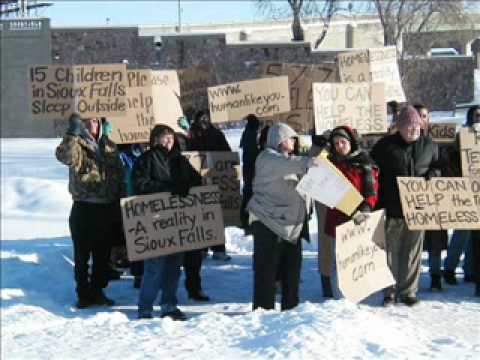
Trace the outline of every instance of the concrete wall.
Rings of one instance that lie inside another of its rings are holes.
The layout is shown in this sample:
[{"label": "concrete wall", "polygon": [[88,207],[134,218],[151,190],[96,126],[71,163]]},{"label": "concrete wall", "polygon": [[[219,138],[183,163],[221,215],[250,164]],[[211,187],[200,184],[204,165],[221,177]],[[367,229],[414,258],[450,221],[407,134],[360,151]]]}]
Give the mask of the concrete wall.
[{"label": "concrete wall", "polygon": [[28,108],[27,78],[28,66],[34,64],[51,64],[51,39],[49,19],[14,19],[0,21],[0,113],[1,137],[47,137],[52,135],[52,122],[33,121]]},{"label": "concrete wall", "polygon": [[[32,125],[26,106],[26,65],[45,63],[85,64],[92,63],[117,63],[127,60],[130,68],[176,69],[205,63],[214,64],[217,70],[219,83],[224,83],[250,79],[258,77],[260,64],[265,61],[276,61],[292,63],[312,63],[333,62],[337,53],[345,50],[345,46],[366,47],[378,46],[379,34],[374,23],[355,27],[346,27],[343,35],[343,42],[338,39],[334,50],[311,51],[310,43],[286,42],[275,42],[261,43],[239,42],[230,45],[225,34],[199,34],[189,33],[180,35],[140,36],[138,27],[66,28],[49,30],[47,20],[43,20],[41,30],[17,31],[7,29],[7,22],[1,22],[4,28],[1,32],[2,56],[2,125],[7,124],[1,136],[47,136],[52,133],[52,123]],[[467,102],[473,100],[473,73],[474,61],[472,57],[455,57],[457,58],[421,60],[406,63],[401,66],[405,80],[404,87],[410,101],[427,103],[432,110],[449,109],[456,102]]]}]

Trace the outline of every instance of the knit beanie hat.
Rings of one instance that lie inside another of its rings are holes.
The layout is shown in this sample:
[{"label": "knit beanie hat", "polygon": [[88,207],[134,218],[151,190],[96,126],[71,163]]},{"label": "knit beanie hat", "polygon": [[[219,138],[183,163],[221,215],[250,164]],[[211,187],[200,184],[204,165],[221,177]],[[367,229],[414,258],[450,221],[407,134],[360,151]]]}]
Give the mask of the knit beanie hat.
[{"label": "knit beanie hat", "polygon": [[350,134],[346,131],[346,129],[341,127],[337,127],[332,131],[330,136],[331,142],[333,142],[333,138],[337,136],[343,137],[349,141],[350,143],[352,142],[352,138]]},{"label": "knit beanie hat", "polygon": [[399,115],[397,123],[397,127],[400,128],[404,128],[410,126],[414,124],[422,125],[422,121],[418,112],[413,106],[410,105],[402,109]]}]

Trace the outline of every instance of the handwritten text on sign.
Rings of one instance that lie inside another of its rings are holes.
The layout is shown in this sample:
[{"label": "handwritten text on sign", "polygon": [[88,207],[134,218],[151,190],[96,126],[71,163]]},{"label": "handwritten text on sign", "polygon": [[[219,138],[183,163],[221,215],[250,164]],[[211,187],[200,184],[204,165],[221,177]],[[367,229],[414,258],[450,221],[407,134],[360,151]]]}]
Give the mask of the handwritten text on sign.
[{"label": "handwritten text on sign", "polygon": [[387,113],[382,83],[313,83],[313,95],[315,110],[315,129],[317,134],[321,134],[324,131],[342,125],[349,125],[356,129],[361,133],[383,133],[387,132]]},{"label": "handwritten text on sign", "polygon": [[398,67],[396,47],[392,46],[393,47],[375,48],[364,50],[338,54],[338,60],[340,72],[340,77],[342,82],[382,82],[385,86],[385,102],[394,100],[398,102],[405,102],[405,95],[403,89]]},{"label": "handwritten text on sign", "polygon": [[66,119],[74,112],[78,112],[82,117],[117,116],[124,116],[126,112],[126,92],[127,84],[126,65],[122,64],[104,65],[38,65],[30,67],[28,75],[29,85],[30,110],[34,119],[44,119],[49,120]]},{"label": "handwritten text on sign", "polygon": [[239,154],[235,152],[183,152],[182,154],[188,159],[193,167],[201,174],[204,185],[218,185],[220,192],[220,200],[223,212],[224,222],[226,226],[234,226],[239,225],[239,220],[241,202],[240,187],[240,165]]},{"label": "handwritten text on sign", "polygon": [[147,259],[169,254],[203,248],[224,243],[224,227],[218,187],[214,186],[192,187],[188,196],[182,197],[168,193],[161,193],[132,197],[121,199],[121,204],[124,230],[127,241],[128,259],[132,261]]},{"label": "handwritten text on sign", "polygon": [[463,128],[460,132],[461,161],[462,167],[462,172],[463,176],[466,176],[480,178],[480,132],[475,132],[471,129],[467,128]]},{"label": "handwritten text on sign", "polygon": [[337,82],[337,68],[332,64],[294,64],[270,62],[268,63],[263,63],[260,72],[261,76],[266,77],[287,75],[289,80],[289,84],[291,111],[277,116],[276,120],[284,122],[291,126],[295,130],[300,133],[309,133],[314,125],[313,96],[312,91],[312,83],[317,82]]},{"label": "handwritten text on sign", "polygon": [[290,100],[288,82],[288,76],[282,76],[276,77],[245,81],[208,88],[208,96],[212,122],[218,123],[241,120],[249,114],[253,114],[259,117],[264,117],[290,111]]},{"label": "handwritten text on sign", "polygon": [[356,303],[360,301],[379,290],[385,288],[394,284],[395,282],[387,264],[386,252],[380,247],[385,241],[385,218],[384,211],[380,210],[369,214],[369,218],[360,225],[356,225],[351,221],[341,225],[336,228],[336,260],[340,289],[343,295],[349,300]]},{"label": "handwritten text on sign", "polygon": [[450,143],[455,141],[456,137],[456,123],[430,123],[429,133],[433,140],[438,143]]},{"label": "handwritten text on sign", "polygon": [[469,229],[480,229],[480,192],[474,190],[474,186],[469,178],[454,178],[450,177],[440,178],[433,178],[427,182],[424,178],[405,177],[397,177],[397,181],[399,188],[403,214],[409,230]]}]

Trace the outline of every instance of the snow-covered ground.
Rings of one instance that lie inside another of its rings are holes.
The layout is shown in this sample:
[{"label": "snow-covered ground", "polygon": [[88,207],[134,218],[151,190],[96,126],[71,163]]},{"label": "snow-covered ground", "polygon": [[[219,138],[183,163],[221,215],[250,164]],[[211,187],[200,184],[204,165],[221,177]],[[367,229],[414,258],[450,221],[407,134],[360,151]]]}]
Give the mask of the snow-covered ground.
[{"label": "snow-covered ground", "polygon": [[[252,282],[252,239],[236,228],[227,228],[227,248],[233,256],[232,262],[225,263],[206,259],[203,270],[204,289],[213,299],[208,305],[188,301],[183,285],[179,291],[179,302],[190,318],[188,322],[174,322],[168,319],[135,320],[138,290],[133,288],[131,277],[126,273],[120,281],[112,282],[105,292],[117,302],[115,307],[78,310],[73,307],[75,300],[72,260],[72,249],[67,223],[71,202],[67,189],[67,169],[56,161],[53,154],[59,139],[1,139],[1,359],[172,359],[328,359],[363,358],[410,359],[434,358],[445,359],[480,359],[480,301],[472,296],[474,286],[462,282],[456,287],[446,286],[442,294],[429,293],[429,279],[425,259],[419,296],[423,301],[413,309],[400,305],[386,309],[380,306],[381,295],[376,293],[358,306],[345,300],[327,301],[322,300],[317,265],[315,223],[311,222],[312,244],[305,244],[300,306],[288,312],[262,311],[251,312]],[[228,130],[228,140],[234,148],[238,147],[240,130]],[[435,117],[443,120],[451,114],[445,113]],[[459,114],[456,121],[465,117]]]}]

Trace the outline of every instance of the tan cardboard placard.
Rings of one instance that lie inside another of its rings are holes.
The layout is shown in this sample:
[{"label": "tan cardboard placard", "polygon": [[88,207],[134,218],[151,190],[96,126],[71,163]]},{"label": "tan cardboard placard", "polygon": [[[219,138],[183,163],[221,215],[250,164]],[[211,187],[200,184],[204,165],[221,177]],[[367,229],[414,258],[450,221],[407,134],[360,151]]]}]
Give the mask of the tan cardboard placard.
[{"label": "tan cardboard placard", "polygon": [[242,119],[249,114],[253,114],[260,118],[274,115],[290,111],[290,100],[288,80],[287,76],[276,77],[257,79],[222,85],[208,88],[208,97],[212,123],[218,123],[243,120]]},{"label": "tan cardboard placard", "polygon": [[[157,124],[162,123],[170,126],[175,131],[181,131],[177,123],[178,118],[183,115],[177,95],[174,92],[176,71],[154,71],[147,69],[141,70],[127,70],[128,83],[127,92],[127,112],[125,117],[112,117],[107,119],[112,123],[113,131],[110,138],[118,144],[149,142],[150,133],[152,128]],[[177,80],[177,91],[178,89],[178,78]]]},{"label": "tan cardboard placard", "polygon": [[240,209],[241,205],[240,184],[241,175],[239,154],[236,152],[196,152],[184,152],[182,153],[190,162],[193,167],[202,175],[203,185],[218,185],[220,192],[220,200],[223,212],[224,222],[225,226],[240,226]]},{"label": "tan cardboard placard", "polygon": [[297,185],[296,190],[303,195],[307,195],[311,198],[331,208],[335,208],[349,216],[356,210],[363,200],[363,198],[356,188],[350,182],[330,161],[320,156],[321,161],[319,165],[311,167],[306,174]]},{"label": "tan cardboard placard", "polygon": [[225,243],[223,220],[218,187],[214,186],[193,187],[185,198],[167,193],[160,193],[148,195],[136,196],[121,199],[121,205],[124,231],[126,238],[128,257],[130,261],[137,261],[175,253],[198,249]]},{"label": "tan cardboard placard", "polygon": [[462,128],[460,131],[460,146],[461,156],[462,172],[463,176],[470,177],[476,177],[480,178],[480,132],[475,132],[470,128]]},{"label": "tan cardboard placard", "polygon": [[360,134],[369,133],[386,133],[388,128],[386,104],[383,91],[383,83],[313,83],[313,98],[315,110],[315,129],[317,134],[320,134],[326,130],[342,125],[349,125],[356,129]]},{"label": "tan cardboard placard", "polygon": [[151,76],[152,80],[151,82],[153,87],[165,87],[171,89],[175,93],[180,96],[181,93],[180,88],[179,76],[176,70],[151,70]]},{"label": "tan cardboard placard", "polygon": [[366,50],[362,50],[338,54],[338,59],[340,76],[341,82],[372,82],[385,84],[385,102],[394,100],[398,102],[405,102],[406,100],[401,81],[397,60],[397,52],[395,46],[380,48],[373,48]]},{"label": "tan cardboard placard", "polygon": [[208,100],[207,89],[218,84],[216,72],[214,66],[211,64],[205,64],[178,70],[179,86],[181,97],[180,99],[183,110],[186,111],[190,108],[197,110],[208,108]]},{"label": "tan cardboard placard", "polygon": [[312,83],[317,82],[338,82],[338,74],[337,67],[333,64],[294,64],[274,62],[267,62],[261,64],[260,73],[262,77],[267,77],[287,75],[289,80],[290,101],[291,107],[290,112],[281,114],[269,119],[264,120],[279,121],[289,124],[297,133],[310,134],[310,130],[314,128],[314,118],[312,88]]},{"label": "tan cardboard placard", "polygon": [[478,195],[474,196],[475,185],[473,185],[469,178],[450,177],[433,178],[427,182],[424,178],[416,177],[397,177],[397,179],[404,218],[410,230],[434,230],[457,229],[480,229],[480,211]]},{"label": "tan cardboard placard", "polygon": [[66,120],[73,112],[77,112],[83,117],[99,117],[126,116],[126,99],[127,77],[125,64],[94,64],[92,65],[37,65],[29,67],[28,77],[29,107],[34,120]]},{"label": "tan cardboard placard", "polygon": [[430,123],[430,127],[429,131],[430,135],[435,142],[440,143],[450,143],[456,140],[456,123]]},{"label": "tan cardboard placard", "polygon": [[345,298],[355,303],[358,303],[370,295],[396,283],[387,264],[387,259],[386,252],[380,244],[384,244],[385,240],[385,215],[383,209],[370,214],[366,221],[359,225],[355,225],[353,221],[346,222],[336,228],[336,264],[340,289]]}]

